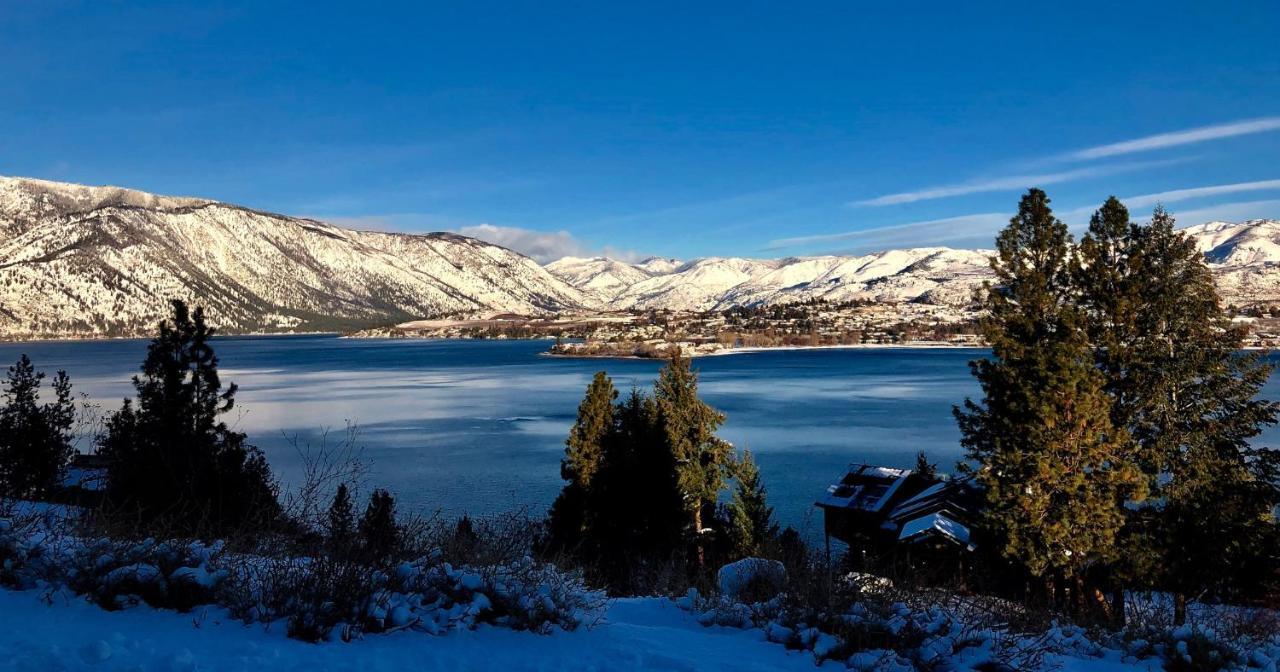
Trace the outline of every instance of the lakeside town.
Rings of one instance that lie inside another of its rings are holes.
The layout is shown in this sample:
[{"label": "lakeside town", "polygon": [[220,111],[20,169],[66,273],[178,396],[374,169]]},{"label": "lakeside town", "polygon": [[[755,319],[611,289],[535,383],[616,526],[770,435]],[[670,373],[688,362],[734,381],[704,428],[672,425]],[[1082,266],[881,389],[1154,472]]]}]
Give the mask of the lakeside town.
[{"label": "lakeside town", "polygon": [[[982,313],[976,306],[965,310],[929,304],[864,301],[831,302],[811,300],[802,302],[764,306],[736,307],[722,311],[625,310],[601,313],[536,316],[498,314],[452,319],[421,320],[347,333],[346,337],[361,338],[485,339],[544,339],[554,341],[546,353],[553,356],[619,358],[667,358],[675,348],[685,357],[725,354],[776,348],[885,347],[986,347],[977,327]],[[1280,346],[1280,312],[1276,307],[1254,306],[1242,310],[1231,307],[1235,322],[1248,327],[1243,346],[1248,349],[1270,349]]]}]

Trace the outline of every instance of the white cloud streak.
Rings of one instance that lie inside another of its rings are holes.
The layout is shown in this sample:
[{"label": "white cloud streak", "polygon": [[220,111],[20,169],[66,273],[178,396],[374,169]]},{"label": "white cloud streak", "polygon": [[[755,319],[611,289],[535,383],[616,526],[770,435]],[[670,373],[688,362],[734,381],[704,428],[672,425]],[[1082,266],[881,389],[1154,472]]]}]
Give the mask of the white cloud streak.
[{"label": "white cloud streak", "polygon": [[910,203],[978,193],[1012,190],[1022,190],[1031,187],[1039,187],[1090,178],[1129,172],[1181,163],[1187,159],[1165,159],[1167,160],[1133,162],[1104,166],[1085,167],[1052,173],[1026,174],[996,177],[885,195],[849,204],[857,206],[879,206]]},{"label": "white cloud streak", "polygon": [[[1251,201],[1222,203],[1196,209],[1172,213],[1180,226],[1189,226],[1214,221],[1238,222],[1255,219],[1273,219],[1280,218],[1280,199],[1268,199]],[[1137,221],[1149,221],[1149,216],[1135,217]]]},{"label": "white cloud streak", "polygon": [[1132,208],[1153,206],[1158,203],[1170,203],[1204,197],[1245,192],[1280,189],[1280,179],[1257,181],[1180,189],[1129,197],[1120,200],[1127,206]]},{"label": "white cloud streak", "polygon": [[919,246],[922,240],[931,245],[961,242],[972,242],[976,237],[990,241],[1001,226],[1008,222],[1009,213],[979,213],[967,215],[857,230],[847,232],[786,238],[770,241],[764,249],[769,251],[831,243],[849,243],[865,249],[884,249],[901,246]]},{"label": "white cloud streak", "polygon": [[1280,115],[1213,125],[1154,135],[1084,149],[1066,154],[1065,158],[1076,160],[1092,160],[1180,146],[1213,140],[1280,130]]}]

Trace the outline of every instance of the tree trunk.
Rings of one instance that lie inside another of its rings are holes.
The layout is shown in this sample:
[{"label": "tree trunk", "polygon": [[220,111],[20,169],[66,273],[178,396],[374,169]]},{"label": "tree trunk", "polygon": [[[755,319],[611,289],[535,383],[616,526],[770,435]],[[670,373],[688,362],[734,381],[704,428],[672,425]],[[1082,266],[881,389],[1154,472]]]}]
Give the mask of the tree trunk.
[{"label": "tree trunk", "polygon": [[1083,577],[1077,575],[1072,578],[1072,603],[1076,618],[1083,621],[1086,615],[1086,606],[1085,589]]},{"label": "tree trunk", "polygon": [[1122,586],[1114,591],[1112,602],[1112,623],[1116,628],[1121,629],[1127,625],[1127,609],[1125,589]]},{"label": "tree trunk", "polygon": [[1177,592],[1174,596],[1174,625],[1179,626],[1184,625],[1186,621],[1187,609],[1187,603],[1185,594]]},{"label": "tree trunk", "polygon": [[700,570],[705,568],[705,553],[703,541],[701,518],[701,506],[697,505],[693,511],[693,524],[695,536],[695,549],[697,566]]}]

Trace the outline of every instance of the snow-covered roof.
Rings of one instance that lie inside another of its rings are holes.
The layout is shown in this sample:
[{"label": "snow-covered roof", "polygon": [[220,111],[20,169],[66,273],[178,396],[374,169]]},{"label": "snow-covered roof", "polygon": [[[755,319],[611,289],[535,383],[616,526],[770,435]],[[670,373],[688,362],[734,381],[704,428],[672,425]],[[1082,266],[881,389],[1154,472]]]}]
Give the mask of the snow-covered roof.
[{"label": "snow-covered roof", "polygon": [[817,504],[821,506],[857,509],[872,512],[880,512],[911,474],[911,470],[860,464],[852,464],[839,482],[828,487],[827,492]]},{"label": "snow-covered roof", "polygon": [[941,513],[933,513],[925,516],[907,521],[899,534],[899,540],[906,540],[923,535],[933,533],[941,534],[971,549],[974,548],[970,541],[971,536],[969,527],[950,518]]}]

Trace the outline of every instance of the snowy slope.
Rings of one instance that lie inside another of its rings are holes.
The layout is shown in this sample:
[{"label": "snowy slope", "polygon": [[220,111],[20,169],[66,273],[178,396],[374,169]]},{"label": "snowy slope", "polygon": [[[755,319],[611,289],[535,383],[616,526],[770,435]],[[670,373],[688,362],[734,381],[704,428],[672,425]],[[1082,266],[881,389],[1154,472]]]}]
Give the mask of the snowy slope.
[{"label": "snowy slope", "polygon": [[59,596],[47,605],[40,591],[20,592],[0,591],[0,670],[201,670],[205,671],[278,670],[349,670],[401,672],[407,670],[470,671],[574,670],[593,671],[669,670],[746,671],[845,669],[833,663],[818,669],[809,653],[791,651],[767,641],[757,632],[716,627],[705,628],[669,601],[655,598],[621,599],[612,604],[605,622],[595,628],[541,635],[493,627],[434,636],[412,631],[370,636],[352,643],[311,644],[285,638],[282,624],[270,631],[237,623],[215,608],[184,615],[141,607],[122,612],[107,612],[78,599]]},{"label": "snowy slope", "polygon": [[603,304],[613,301],[622,291],[650,277],[654,274],[645,265],[635,265],[603,257],[586,258],[572,257],[565,257],[545,265],[549,272]]},{"label": "snowy slope", "polygon": [[[682,310],[710,310],[742,305],[767,305],[819,298],[830,301],[867,300],[896,303],[919,302],[960,309],[970,304],[976,288],[993,277],[989,265],[990,251],[932,247],[885,251],[855,256],[816,256],[769,260],[734,258],[703,258],[684,263],[651,260],[635,265],[603,258],[590,259],[591,269],[607,274],[613,308],[668,308]],[[1213,222],[1185,229],[1206,256],[1226,300],[1239,305],[1280,301],[1280,220],[1253,220],[1240,223]],[[553,263],[547,269],[571,285],[584,289],[598,277],[585,272],[580,259],[567,264]],[[629,277],[641,278],[628,287],[619,286]]]},{"label": "snowy slope", "polygon": [[[661,598],[621,599],[613,603],[604,622],[594,628],[543,635],[491,627],[434,637],[411,631],[372,636],[347,644],[309,644],[285,638],[282,623],[269,630],[238,624],[216,609],[200,609],[187,615],[140,607],[111,613],[56,592],[49,600],[42,591],[15,592],[0,589],[0,670],[123,670],[138,671],[349,670],[399,672],[407,670],[478,672],[564,671],[619,672],[662,670],[724,672],[850,670],[835,660],[816,667],[812,655],[766,641],[761,631],[700,626],[690,614]],[[1157,663],[1125,664],[1109,659],[1052,657],[1047,666],[1070,672],[1089,670],[1116,672],[1158,669]]]},{"label": "snowy slope", "polygon": [[[737,258],[705,258],[682,264],[633,265],[634,270],[647,272],[644,278],[620,290],[617,284],[626,277],[615,260],[592,259],[593,269],[608,269],[613,308],[666,308],[682,310],[710,310],[742,305],[773,304],[820,298],[835,301],[862,299],[896,302],[920,300],[960,306],[968,302],[973,287],[990,277],[986,252],[930,248],[888,251],[858,256],[823,256],[764,260]],[[551,264],[547,269],[575,287],[586,289],[578,259],[567,265]],[[662,265],[670,270],[657,272]]]},{"label": "snowy slope", "polygon": [[289,328],[314,329],[442,315],[497,311],[530,314],[579,308],[591,302],[582,292],[550,274],[533,260],[499,246],[448,233],[414,235],[347,230],[312,220],[287,217],[205,200],[165,197],[109,187],[90,187],[0,177],[0,336],[134,334],[149,331],[167,308],[168,297],[191,298],[206,306],[214,321],[228,331],[276,331]]}]

